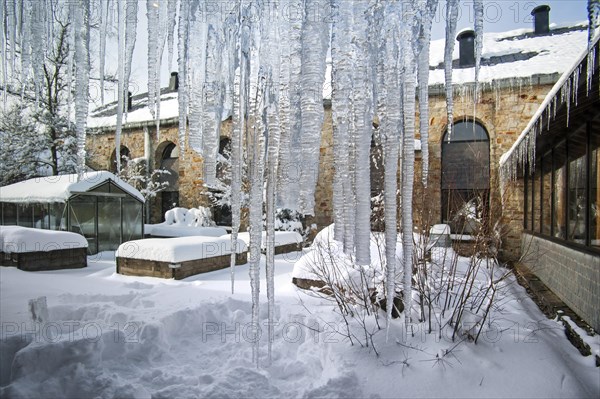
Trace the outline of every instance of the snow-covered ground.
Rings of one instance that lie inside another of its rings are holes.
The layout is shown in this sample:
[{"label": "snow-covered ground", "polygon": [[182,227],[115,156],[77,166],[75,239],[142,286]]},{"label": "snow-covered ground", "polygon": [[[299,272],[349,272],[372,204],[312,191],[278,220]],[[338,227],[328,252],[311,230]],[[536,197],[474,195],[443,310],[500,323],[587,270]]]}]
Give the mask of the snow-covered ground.
[{"label": "snow-covered ground", "polygon": [[[402,338],[402,323],[395,320],[387,344],[384,331],[375,335],[379,358],[370,349],[350,345],[337,331],[344,330],[330,302],[308,296],[291,284],[291,270],[300,253],[281,255],[276,258],[275,290],[277,311],[272,363],[266,358],[266,303],[262,308],[259,334],[251,325],[250,289],[247,265],[236,267],[236,293],[231,295],[229,270],[220,270],[179,281],[116,275],[113,253],[102,253],[90,258],[86,269],[30,273],[7,267],[0,267],[0,319],[2,325],[0,347],[0,397],[84,398],[89,397],[183,398],[188,397],[429,397],[597,397],[600,392],[600,369],[595,367],[592,357],[583,357],[567,341],[560,323],[546,319],[519,285],[513,283],[508,285],[491,322],[493,326],[477,344],[465,342],[456,346],[447,338],[415,330],[415,336]],[[46,295],[50,317],[44,324],[33,324],[28,309],[28,300]],[[261,369],[252,364],[252,342],[258,335],[261,341]]]}]

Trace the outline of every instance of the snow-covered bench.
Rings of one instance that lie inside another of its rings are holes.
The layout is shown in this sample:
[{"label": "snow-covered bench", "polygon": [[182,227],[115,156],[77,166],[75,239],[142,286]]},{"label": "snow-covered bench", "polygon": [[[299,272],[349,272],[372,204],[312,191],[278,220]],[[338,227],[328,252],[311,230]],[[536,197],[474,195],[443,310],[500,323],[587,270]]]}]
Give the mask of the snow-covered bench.
[{"label": "snow-covered bench", "polygon": [[[302,250],[303,238],[299,233],[286,231],[275,231],[275,254],[277,255]],[[238,233],[238,240],[241,240],[249,247],[250,237],[248,232]],[[266,252],[266,232],[262,231],[261,251]],[[231,239],[231,234],[221,236],[221,238]]]},{"label": "snow-covered bench", "polygon": [[145,225],[145,233],[153,237],[179,237],[198,236],[219,237],[228,233],[225,228],[215,226],[211,218],[211,213],[209,208],[202,207],[189,209],[178,207],[167,211],[165,214],[165,222],[157,224],[149,224]]},{"label": "snow-covered bench", "polygon": [[[230,266],[231,248],[231,239],[200,236],[164,238],[154,238],[130,241],[120,245],[116,252],[117,273],[125,275],[158,277],[165,278],[182,279],[197,274],[225,268]],[[236,265],[247,263],[247,253],[244,241],[238,240],[236,259]]]},{"label": "snow-covered bench", "polygon": [[87,266],[87,251],[88,243],[84,237],[78,234],[64,231],[46,230],[16,226],[0,226],[0,266],[14,266],[22,270],[29,271],[56,270],[61,269],[82,268]]}]

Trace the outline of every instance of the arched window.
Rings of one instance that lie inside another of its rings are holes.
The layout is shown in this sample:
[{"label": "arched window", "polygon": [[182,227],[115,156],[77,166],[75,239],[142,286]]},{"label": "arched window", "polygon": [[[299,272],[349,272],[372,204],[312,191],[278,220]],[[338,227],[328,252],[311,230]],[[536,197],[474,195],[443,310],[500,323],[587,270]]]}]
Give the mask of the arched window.
[{"label": "arched window", "polygon": [[[130,150],[125,146],[121,145],[120,150],[121,165],[121,169],[123,169],[126,165],[130,158]],[[111,172],[116,173],[117,171],[116,152],[116,148],[111,155],[110,168]]]},{"label": "arched window", "polygon": [[478,229],[481,223],[487,215],[489,206],[490,164],[489,135],[482,125],[471,120],[464,120],[454,124],[450,134],[445,133],[442,143],[442,218],[444,223],[450,224],[453,233],[471,233]]}]

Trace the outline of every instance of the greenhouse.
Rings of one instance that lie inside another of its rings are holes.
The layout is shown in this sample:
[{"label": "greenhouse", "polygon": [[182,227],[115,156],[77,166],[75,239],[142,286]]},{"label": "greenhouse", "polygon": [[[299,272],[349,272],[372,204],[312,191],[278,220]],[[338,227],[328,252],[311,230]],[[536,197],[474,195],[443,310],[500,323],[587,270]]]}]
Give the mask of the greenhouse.
[{"label": "greenhouse", "polygon": [[80,180],[76,174],[35,178],[0,188],[1,224],[45,229],[71,231],[82,235],[88,240],[88,253],[93,254],[104,251],[114,251],[122,242],[143,238],[143,217],[144,199],[140,192],[111,173],[103,171],[85,173]]}]

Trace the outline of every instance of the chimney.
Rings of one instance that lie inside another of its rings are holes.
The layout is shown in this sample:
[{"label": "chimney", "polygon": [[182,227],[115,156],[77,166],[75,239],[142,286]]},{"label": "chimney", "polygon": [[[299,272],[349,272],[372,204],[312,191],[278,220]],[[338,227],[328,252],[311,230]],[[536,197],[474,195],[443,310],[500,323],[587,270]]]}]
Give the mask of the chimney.
[{"label": "chimney", "polygon": [[546,34],[550,32],[549,25],[549,15],[550,7],[547,5],[542,5],[533,9],[531,13],[533,17],[534,21],[534,33],[537,35],[541,35]]},{"label": "chimney", "polygon": [[178,72],[171,72],[170,80],[169,85],[169,91],[173,92],[178,90],[179,83],[178,76]]},{"label": "chimney", "polygon": [[127,99],[126,108],[127,112],[131,111],[132,109],[132,94],[129,90],[127,93]]},{"label": "chimney", "polygon": [[475,50],[474,46],[475,32],[472,30],[466,30],[459,33],[456,38],[459,42],[459,67],[470,67],[475,65]]}]

